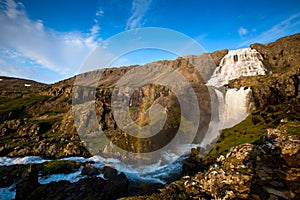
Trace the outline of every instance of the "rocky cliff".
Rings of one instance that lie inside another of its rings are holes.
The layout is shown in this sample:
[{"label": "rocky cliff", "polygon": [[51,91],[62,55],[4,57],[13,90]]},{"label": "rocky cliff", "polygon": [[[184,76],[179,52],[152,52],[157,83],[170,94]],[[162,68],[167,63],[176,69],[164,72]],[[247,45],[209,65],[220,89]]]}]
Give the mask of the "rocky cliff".
[{"label": "rocky cliff", "polygon": [[[187,175],[180,180],[167,185],[161,192],[148,196],[135,197],[139,199],[167,199],[171,198],[180,199],[269,199],[299,199],[299,175],[300,95],[299,71],[300,55],[300,34],[295,34],[266,45],[260,44],[254,44],[250,47],[260,53],[263,66],[267,70],[265,75],[242,77],[229,81],[224,90],[232,88],[251,88],[252,100],[255,108],[245,120],[233,127],[223,130],[216,140],[216,144],[206,149],[193,149],[183,168],[183,174]],[[79,136],[77,130],[89,120],[89,110],[84,109],[86,105],[79,105],[78,109],[87,112],[76,128],[72,114],[72,91],[75,77],[51,85],[43,84],[32,81],[5,77],[0,77],[0,156],[17,157],[32,155],[50,158],[58,158],[72,156],[80,156],[87,157],[92,156],[85,146],[83,142],[93,141],[93,129],[89,130],[89,134]],[[143,125],[149,124],[149,112],[153,103],[159,103],[165,107],[170,117],[164,127],[163,138],[156,138],[152,141],[127,137],[117,126],[112,114],[111,103],[111,94],[116,83],[127,72],[140,66],[105,69],[95,92],[96,102],[97,120],[107,136],[120,147],[128,151],[143,152],[155,147],[150,144],[159,144],[173,137],[175,131],[178,127],[181,114],[175,96],[168,88],[154,84],[144,85],[134,92],[131,100],[130,115],[135,123]],[[211,115],[208,99],[205,95],[209,95],[205,83],[215,70],[228,51],[224,50],[209,54],[215,63],[200,56],[189,56],[170,61],[159,61],[152,64],[159,65],[166,65],[182,75],[190,82],[198,98],[202,100],[201,108],[203,115]],[[79,92],[73,100],[85,98],[91,94]],[[201,75],[193,68],[193,64],[203,66]],[[76,193],[77,184],[71,184],[67,187]],[[108,145],[102,152],[112,152]],[[102,192],[103,180],[98,179],[99,184]],[[10,184],[12,179],[8,179],[1,174]],[[82,187],[83,182],[79,182],[77,187]],[[48,189],[57,186],[49,185]],[[207,124],[206,120],[200,123]]]},{"label": "rocky cliff", "polygon": [[[11,157],[33,155],[52,158],[57,158],[69,156],[81,156],[88,157],[91,155],[85,148],[77,133],[74,123],[71,109],[72,103],[72,89],[74,82],[74,78],[67,79],[51,85],[43,84],[32,81],[5,77],[0,77],[0,95],[1,101],[0,114],[0,145],[0,156],[7,156]],[[109,137],[114,137],[111,141],[119,141],[119,146],[127,150],[132,149],[136,151],[134,146],[126,146],[126,144],[134,144],[138,142],[124,137],[121,130],[117,128],[111,112],[111,97],[114,85],[124,74],[138,66],[131,66],[105,70],[98,85],[96,95],[97,114],[100,125],[103,127]],[[174,116],[168,119],[174,119],[168,122],[169,126],[167,132],[175,132],[170,130],[176,128],[176,123],[179,114],[173,101],[168,101],[173,95],[169,90],[163,87],[155,85],[148,85],[135,92],[132,99],[132,106],[130,112],[133,119],[136,123],[143,124],[147,124],[149,120],[149,108],[155,102],[161,103],[168,107],[168,113]],[[203,80],[210,76],[215,67],[209,56],[217,63],[220,62],[221,57],[225,55],[227,51],[223,50],[208,55],[198,56],[189,56],[186,58],[179,58],[173,61],[160,61],[153,64],[166,65],[178,71],[191,81],[194,81],[193,85],[199,92],[199,96],[206,89]],[[202,72],[202,77],[198,77],[197,73],[193,68],[193,64],[200,66],[204,66]],[[80,94],[79,98],[85,98],[84,95],[88,96],[90,94]],[[88,136],[83,139],[90,141]],[[145,145],[150,141],[144,140]],[[161,138],[156,141],[163,141]],[[81,124],[86,123],[83,120]],[[86,116],[90,116],[87,112]]]},{"label": "rocky cliff", "polygon": [[268,70],[268,75],[241,77],[237,79],[229,80],[228,88],[252,88],[252,100],[255,105],[253,112],[243,121],[234,127],[223,130],[218,138],[216,143],[205,157],[200,157],[206,149],[192,149],[190,156],[183,165],[183,178],[168,185],[158,193],[149,196],[135,197],[129,199],[242,199],[300,199],[299,161],[300,147],[300,97],[299,93],[300,89],[299,79],[300,75],[300,70],[299,66],[300,60],[299,48],[300,44],[300,33],[280,39],[273,43],[267,44],[254,44],[250,46],[261,53],[264,65]]}]

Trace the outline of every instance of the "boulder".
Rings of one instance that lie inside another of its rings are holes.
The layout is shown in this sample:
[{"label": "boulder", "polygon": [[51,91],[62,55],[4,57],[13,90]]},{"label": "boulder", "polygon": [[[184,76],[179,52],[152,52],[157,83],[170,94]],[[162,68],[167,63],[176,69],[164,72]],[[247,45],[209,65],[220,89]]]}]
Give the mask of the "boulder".
[{"label": "boulder", "polygon": [[112,177],[107,182],[104,186],[102,193],[105,194],[105,199],[116,199],[121,197],[127,194],[129,183],[129,181],[126,176],[122,171],[120,174]]},{"label": "boulder", "polygon": [[81,174],[83,175],[92,176],[96,176],[100,174],[99,170],[92,165],[93,164],[87,163],[82,170]]},{"label": "boulder", "polygon": [[105,178],[109,179],[117,175],[118,172],[117,171],[115,168],[108,166],[104,166],[102,172],[103,170],[103,174],[104,178]]},{"label": "boulder", "polygon": [[38,181],[38,172],[37,168],[35,164],[31,164],[27,172],[24,172],[22,175],[22,180],[17,184],[16,189],[16,200],[20,199],[21,200],[31,199],[26,195],[29,194],[37,188],[39,184]]}]

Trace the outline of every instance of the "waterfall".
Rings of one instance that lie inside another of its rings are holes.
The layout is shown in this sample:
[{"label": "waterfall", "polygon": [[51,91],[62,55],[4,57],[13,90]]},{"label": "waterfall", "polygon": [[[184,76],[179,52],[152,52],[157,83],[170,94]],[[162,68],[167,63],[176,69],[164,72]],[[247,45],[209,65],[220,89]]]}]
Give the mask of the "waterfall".
[{"label": "waterfall", "polygon": [[210,96],[211,96],[212,110],[211,119],[208,130],[201,144],[202,147],[206,147],[206,145],[211,143],[212,140],[216,138],[219,134],[219,132],[222,128],[223,130],[224,119],[225,121],[224,110],[225,108],[224,95],[222,92],[217,89],[211,88],[209,86]]},{"label": "waterfall", "polygon": [[251,89],[246,87],[242,87],[238,89],[232,88],[234,89],[228,89],[225,96],[225,108],[224,113],[225,119],[223,128],[229,128],[239,123],[245,119],[247,117],[250,110],[252,106],[250,100],[252,93]]},{"label": "waterfall", "polygon": [[[265,75],[267,71],[262,62],[262,55],[254,49],[248,48],[242,48],[244,49],[230,50],[222,59],[219,66],[215,70],[211,78],[207,81],[207,85],[213,88],[213,92],[211,92],[212,104],[214,109],[211,122],[207,133],[201,144],[202,148],[209,144],[219,135],[219,131],[223,129],[232,127],[245,119],[253,107],[251,100],[252,93],[251,88],[247,87],[235,88],[228,88],[225,93],[220,92],[220,88],[226,84],[228,84],[228,81],[234,79],[244,76],[248,76]],[[217,96],[218,101],[214,100],[213,96]]]},{"label": "waterfall", "polygon": [[229,80],[235,79],[244,76],[248,76],[265,75],[267,71],[262,62],[262,58],[261,54],[254,49],[248,48],[242,48],[244,49],[230,50],[224,57],[221,61],[219,66],[215,70],[211,78],[208,80],[207,85],[215,86],[216,87],[220,87],[228,83]]}]

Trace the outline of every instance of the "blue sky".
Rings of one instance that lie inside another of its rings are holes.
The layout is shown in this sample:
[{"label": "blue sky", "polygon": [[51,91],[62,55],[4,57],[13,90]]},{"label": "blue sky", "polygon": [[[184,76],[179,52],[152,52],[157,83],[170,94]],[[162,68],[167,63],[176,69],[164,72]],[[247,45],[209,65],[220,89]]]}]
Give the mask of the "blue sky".
[{"label": "blue sky", "polygon": [[[25,78],[50,83],[72,76],[78,72],[82,63],[93,49],[112,36],[124,31],[145,27],[161,27],[171,29],[182,33],[194,39],[208,52],[223,49],[235,49],[245,47],[254,42],[265,43],[271,42],[281,37],[300,32],[300,0],[244,1],[212,1],[189,0],[183,1],[165,0],[77,0],[0,0],[0,75]],[[130,54],[129,58],[118,61],[118,65],[141,64],[158,59],[171,59],[173,55],[169,54],[144,52],[143,56],[139,54]]]}]

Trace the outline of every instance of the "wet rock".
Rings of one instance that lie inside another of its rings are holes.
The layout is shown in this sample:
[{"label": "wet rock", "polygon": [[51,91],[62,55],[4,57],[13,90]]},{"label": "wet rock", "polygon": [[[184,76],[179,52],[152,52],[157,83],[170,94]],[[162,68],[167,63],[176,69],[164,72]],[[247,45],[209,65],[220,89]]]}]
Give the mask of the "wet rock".
[{"label": "wet rock", "polygon": [[111,179],[106,181],[101,178],[97,177],[93,177],[82,179],[76,182],[72,183],[68,181],[64,181],[52,182],[48,184],[34,184],[34,188],[30,186],[31,187],[24,187],[28,185],[18,185],[17,190],[16,199],[37,199],[42,200],[49,199],[105,199],[109,200],[116,199],[127,195],[128,182],[129,182],[125,174],[121,173],[120,174]]},{"label": "wet rock", "polygon": [[188,159],[184,161],[182,168],[182,175],[195,175],[197,172],[205,170],[207,167],[204,165],[202,163],[200,159],[200,148],[192,148],[191,151],[191,153]]},{"label": "wet rock", "polygon": [[114,176],[110,179],[108,181],[104,186],[103,190],[102,191],[105,195],[104,194],[105,199],[116,199],[123,196],[127,194],[128,189],[129,181],[126,176],[122,171],[119,175]]},{"label": "wet rock", "polygon": [[16,200],[20,199],[25,200],[25,199],[29,199],[27,195],[28,194],[29,194],[37,188],[39,184],[38,181],[38,172],[37,168],[35,164],[31,164],[28,171],[23,173],[21,182],[17,184],[16,189]]},{"label": "wet rock", "polygon": [[104,178],[108,178],[109,179],[116,176],[118,172],[117,171],[115,168],[108,166],[104,166],[102,171],[103,173]]},{"label": "wet rock", "polygon": [[91,176],[95,176],[100,174],[99,170],[92,165],[88,163],[87,163],[82,170],[81,174],[84,175]]}]

